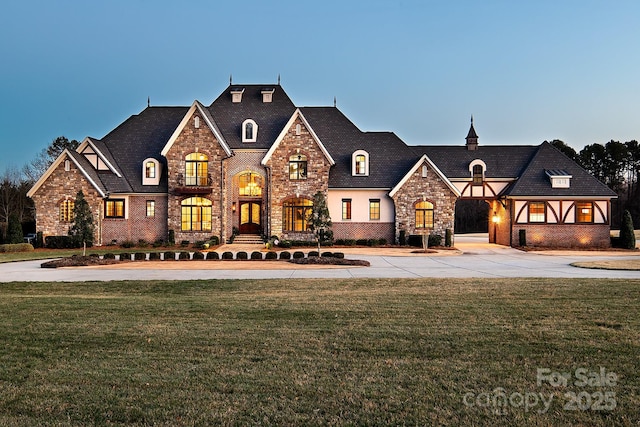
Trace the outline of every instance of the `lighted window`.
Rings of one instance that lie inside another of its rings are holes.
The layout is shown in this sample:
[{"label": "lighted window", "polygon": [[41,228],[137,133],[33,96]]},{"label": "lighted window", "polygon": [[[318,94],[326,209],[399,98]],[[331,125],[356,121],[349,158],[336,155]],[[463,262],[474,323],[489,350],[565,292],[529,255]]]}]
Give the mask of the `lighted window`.
[{"label": "lighted window", "polygon": [[529,208],[529,222],[545,222],[545,214],[546,206],[544,202],[531,202],[528,204]]},{"label": "lighted window", "polygon": [[192,153],[186,156],[185,171],[185,185],[190,186],[208,186],[208,157],[202,153]]},{"label": "lighted window", "polygon": [[369,202],[369,219],[372,220],[380,220],[380,200],[378,199],[370,199]]},{"label": "lighted window", "polygon": [[352,155],[352,176],[369,176],[369,156],[367,152],[363,150],[356,150]]},{"label": "lighted window", "polygon": [[258,197],[262,195],[262,177],[257,174],[248,172],[243,174],[239,176],[239,195],[242,196]]},{"label": "lighted window", "polygon": [[183,200],[181,203],[181,231],[211,231],[212,227],[212,202],[206,198],[198,197],[194,197]]},{"label": "lighted window", "polygon": [[146,201],[146,216],[149,217],[154,217],[155,215],[155,201],[150,200],[152,201]]},{"label": "lighted window", "polygon": [[125,201],[122,199],[106,199],[105,202],[105,208],[104,212],[105,218],[124,218],[125,214]]},{"label": "lighted window", "polygon": [[351,208],[352,200],[350,199],[342,199],[342,219],[345,220],[350,220],[351,218]]},{"label": "lighted window", "polygon": [[428,228],[430,229],[434,227],[434,208],[432,203],[427,201],[424,201],[416,203],[415,208],[415,216],[416,228]]},{"label": "lighted window", "polygon": [[145,177],[148,178],[155,178],[156,176],[156,163],[153,161],[147,161],[145,167]]},{"label": "lighted window", "polygon": [[289,157],[289,176],[291,180],[302,180],[307,178],[307,156],[300,154],[296,154]]},{"label": "lighted window", "polygon": [[473,180],[473,184],[476,185],[482,185],[483,183],[483,169],[482,165],[478,164],[474,165],[472,170]]},{"label": "lighted window", "polygon": [[72,222],[74,218],[74,200],[70,199],[66,199],[61,202],[59,206],[59,218],[61,222]]},{"label": "lighted window", "polygon": [[356,175],[362,175],[366,174],[366,157],[363,155],[358,155],[356,156],[355,165],[356,165],[355,172]]},{"label": "lighted window", "polygon": [[575,202],[576,218],[576,222],[581,223],[589,223],[593,222],[593,202]]},{"label": "lighted window", "polygon": [[303,232],[308,230],[308,220],[312,214],[313,204],[312,200],[301,198],[296,198],[284,202],[283,207],[283,231]]}]

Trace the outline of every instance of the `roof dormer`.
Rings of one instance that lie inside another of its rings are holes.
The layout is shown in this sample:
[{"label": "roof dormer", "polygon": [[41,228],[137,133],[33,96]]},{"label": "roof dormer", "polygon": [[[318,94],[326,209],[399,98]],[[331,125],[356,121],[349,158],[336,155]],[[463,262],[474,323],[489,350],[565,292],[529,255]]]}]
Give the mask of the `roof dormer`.
[{"label": "roof dormer", "polygon": [[230,92],[231,94],[232,99],[232,103],[241,103],[242,99],[242,96],[246,88],[242,88],[238,87],[236,88],[232,88]]},{"label": "roof dormer", "polygon": [[551,184],[552,188],[570,188],[570,184],[572,176],[571,174],[564,170],[560,170],[556,169],[552,170],[545,170],[545,174],[549,177]]},{"label": "roof dormer", "polygon": [[269,87],[268,88],[264,88],[261,90],[262,98],[263,103],[271,103],[272,101],[274,91],[275,93],[275,88]]}]

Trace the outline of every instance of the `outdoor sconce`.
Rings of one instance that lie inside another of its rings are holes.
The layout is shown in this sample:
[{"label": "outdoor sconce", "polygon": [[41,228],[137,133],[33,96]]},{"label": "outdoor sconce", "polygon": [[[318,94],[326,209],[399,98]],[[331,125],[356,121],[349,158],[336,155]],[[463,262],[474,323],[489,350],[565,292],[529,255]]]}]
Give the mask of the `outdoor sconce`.
[{"label": "outdoor sconce", "polygon": [[232,202],[232,211],[235,212],[236,212],[236,202]]},{"label": "outdoor sconce", "polygon": [[498,224],[500,221],[500,217],[494,212],[493,216],[492,217],[492,221],[494,224]]}]

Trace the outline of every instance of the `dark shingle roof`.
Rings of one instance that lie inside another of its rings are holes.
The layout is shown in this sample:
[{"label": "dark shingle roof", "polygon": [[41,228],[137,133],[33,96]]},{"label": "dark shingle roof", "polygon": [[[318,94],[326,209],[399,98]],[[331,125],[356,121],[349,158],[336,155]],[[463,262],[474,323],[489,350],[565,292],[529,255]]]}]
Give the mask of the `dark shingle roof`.
[{"label": "dark shingle roof", "polygon": [[[615,197],[616,193],[587,172],[576,163],[546,141],[537,147],[535,154],[517,181],[506,190],[505,194],[512,196],[544,196],[557,197],[568,196],[591,197]],[[572,175],[570,188],[552,188],[550,179],[545,170],[563,171],[568,175]]]},{"label": "dark shingle roof", "polygon": [[[280,85],[230,85],[208,108],[211,114],[231,149],[253,148],[264,149],[269,149],[295,111],[296,107]],[[258,126],[257,142],[252,143],[242,143],[241,124],[247,119],[253,119]],[[244,88],[241,103],[232,103],[231,90]],[[267,88],[274,89],[271,103],[264,103],[262,99],[262,90]]]},{"label": "dark shingle roof", "polygon": [[[109,193],[126,192],[130,191],[155,193],[154,192],[167,192],[166,167],[166,160],[160,153],[188,110],[188,107],[148,107],[139,114],[132,116],[100,140],[103,146],[99,147],[102,152],[105,146],[124,177],[119,178],[114,174],[103,172],[99,174]],[[148,158],[154,158],[162,164],[162,176],[159,185],[155,186],[142,185],[142,162]]]},{"label": "dark shingle roof", "polygon": [[481,159],[486,165],[485,178],[515,178],[520,175],[536,151],[538,147],[534,146],[478,146],[476,150],[468,150],[466,146],[434,146],[422,145],[411,147],[419,156],[426,154],[449,179],[470,178],[469,165],[475,159]]},{"label": "dark shingle roof", "polygon": [[[334,107],[304,107],[300,110],[336,163],[330,171],[329,188],[392,188],[419,159],[396,135],[390,132],[362,132],[340,111]],[[365,150],[369,155],[369,176],[352,176],[352,154],[357,150]]]}]

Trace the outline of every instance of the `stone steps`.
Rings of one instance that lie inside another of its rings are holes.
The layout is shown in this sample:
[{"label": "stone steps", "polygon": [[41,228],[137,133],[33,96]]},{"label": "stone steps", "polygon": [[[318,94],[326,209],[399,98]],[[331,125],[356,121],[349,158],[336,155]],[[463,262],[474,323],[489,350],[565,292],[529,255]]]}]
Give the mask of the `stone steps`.
[{"label": "stone steps", "polygon": [[234,240],[231,244],[245,245],[252,244],[257,244],[261,245],[264,243],[260,235],[248,234],[241,234],[236,236]]}]

